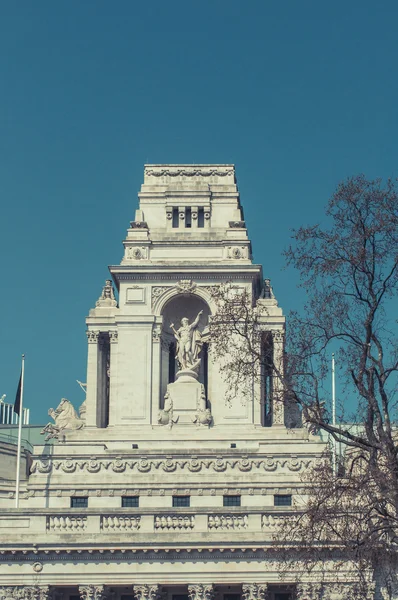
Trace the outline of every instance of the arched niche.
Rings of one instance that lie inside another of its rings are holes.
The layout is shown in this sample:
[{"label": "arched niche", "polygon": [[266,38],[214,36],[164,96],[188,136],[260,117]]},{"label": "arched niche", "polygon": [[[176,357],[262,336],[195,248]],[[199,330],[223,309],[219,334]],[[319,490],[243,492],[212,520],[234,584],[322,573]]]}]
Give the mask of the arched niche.
[{"label": "arched niche", "polygon": [[[167,384],[175,381],[175,374],[178,369],[175,357],[176,351],[176,339],[173,331],[171,325],[177,330],[181,327],[181,319],[185,317],[192,323],[196,318],[200,311],[203,311],[198,324],[198,328],[201,333],[206,335],[208,326],[209,317],[211,313],[210,307],[204,299],[196,294],[173,294],[171,298],[163,305],[162,311],[161,362],[162,366],[161,371],[161,406],[167,388]],[[199,380],[207,390],[208,376],[208,366],[207,343],[205,343],[200,354],[201,362],[199,373]]]}]

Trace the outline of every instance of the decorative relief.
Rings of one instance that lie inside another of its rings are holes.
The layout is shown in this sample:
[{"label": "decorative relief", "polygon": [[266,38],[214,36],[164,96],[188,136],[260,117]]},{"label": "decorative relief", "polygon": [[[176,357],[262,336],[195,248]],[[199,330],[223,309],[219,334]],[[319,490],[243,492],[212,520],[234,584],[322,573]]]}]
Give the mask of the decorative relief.
[{"label": "decorative relief", "polygon": [[152,334],[152,338],[154,343],[159,343],[161,339],[161,337],[162,329],[160,325],[157,325],[153,327]]},{"label": "decorative relief", "polygon": [[110,342],[111,344],[119,342],[118,341],[118,331],[116,330],[111,330],[113,331],[109,331],[109,336]]},{"label": "decorative relief", "polygon": [[242,530],[247,529],[248,525],[248,515],[208,515],[208,526],[209,530],[218,530],[222,531],[231,530]]},{"label": "decorative relief", "polygon": [[223,169],[225,170],[211,168],[213,169],[175,169],[177,170],[164,169],[160,170],[148,169],[145,170],[145,176],[150,177],[165,177],[163,176],[176,177],[180,176],[189,177],[209,177],[213,176],[222,177],[235,174],[233,169]]},{"label": "decorative relief", "polygon": [[86,333],[88,341],[88,343],[93,343],[97,344],[99,339],[100,333],[99,331],[95,331],[87,330]]},{"label": "decorative relief", "polygon": [[83,586],[79,586],[79,594],[82,600],[105,600],[111,595],[107,587],[102,585],[94,586],[96,585],[87,585]]},{"label": "decorative relief", "polygon": [[133,229],[148,229],[148,227],[147,222],[143,221],[131,221],[130,223],[130,227]]},{"label": "decorative relief", "polygon": [[130,260],[138,260],[147,259],[148,257],[148,251],[147,247],[143,246],[144,247],[130,246],[126,246],[125,249],[125,259]]},{"label": "decorative relief", "polygon": [[43,564],[40,562],[34,562],[32,566],[34,572],[36,573],[40,573],[43,569]]},{"label": "decorative relief", "polygon": [[213,600],[214,596],[215,596],[215,592],[213,584],[197,584],[195,585],[188,585],[188,595],[190,600]]},{"label": "decorative relief", "polygon": [[262,529],[274,529],[278,527],[282,522],[282,521],[286,520],[287,516],[283,515],[279,515],[272,513],[268,513],[270,514],[264,514],[263,513],[261,522],[262,524]]},{"label": "decorative relief", "polygon": [[229,227],[232,228],[239,228],[239,229],[247,227],[245,225],[245,221],[229,221]]},{"label": "decorative relief", "polygon": [[306,583],[300,582],[302,583],[298,583],[297,588],[296,594],[297,600],[317,600],[322,597],[321,593],[322,593],[322,583]]},{"label": "decorative relief", "polygon": [[195,519],[193,515],[188,516],[178,515],[166,515],[164,516],[156,516],[154,519],[154,526],[155,530],[168,531],[179,531],[190,530],[194,529]]},{"label": "decorative relief", "polygon": [[134,516],[126,516],[102,516],[101,519],[100,526],[101,530],[106,531],[114,532],[119,531],[138,531],[140,528],[140,522],[141,518]]},{"label": "decorative relief", "polygon": [[203,469],[218,472],[222,472],[228,469],[236,469],[245,472],[256,469],[272,472],[283,469],[293,472],[298,472],[309,467],[312,463],[312,459],[299,459],[295,458],[283,459],[267,458],[253,459],[243,458],[239,460],[220,457],[212,459],[194,457],[183,459],[166,458],[160,459],[149,459],[145,457],[138,459],[130,459],[118,458],[106,460],[44,460],[38,459],[33,461],[31,468],[31,473],[47,474],[54,470],[60,470],[66,473],[72,473],[78,470],[92,472],[111,469],[112,471],[120,473],[128,470],[136,470],[143,473],[161,469],[166,472],[172,472],[187,469],[192,472],[198,472]]},{"label": "decorative relief", "polygon": [[43,585],[35,585],[31,586],[0,586],[0,600],[48,600],[51,594],[49,586]]},{"label": "decorative relief", "polygon": [[274,343],[283,343],[284,341],[284,331],[282,330],[271,330],[271,333]]},{"label": "decorative relief", "polygon": [[238,260],[239,259],[243,259],[247,258],[247,247],[245,246],[237,247],[233,247],[229,246],[227,252],[227,258],[232,259]]},{"label": "decorative relief", "polygon": [[268,596],[268,587],[266,583],[264,584],[242,584],[242,594],[243,600],[266,600]]},{"label": "decorative relief", "polygon": [[54,532],[69,532],[82,531],[86,530],[87,524],[87,517],[71,516],[54,516],[50,515],[52,516],[47,516],[46,525],[47,531]]},{"label": "decorative relief", "polygon": [[197,286],[192,280],[185,279],[187,280],[180,280],[175,286],[178,292],[187,295],[193,294]]},{"label": "decorative relief", "polygon": [[160,596],[160,585],[133,585],[133,592],[136,600],[157,600]]}]

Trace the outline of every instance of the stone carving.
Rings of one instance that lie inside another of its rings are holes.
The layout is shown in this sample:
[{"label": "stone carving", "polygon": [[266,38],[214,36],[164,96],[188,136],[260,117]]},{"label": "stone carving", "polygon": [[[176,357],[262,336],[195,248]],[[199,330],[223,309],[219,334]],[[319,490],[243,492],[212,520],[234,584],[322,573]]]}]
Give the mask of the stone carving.
[{"label": "stone carving", "polygon": [[141,518],[133,516],[101,516],[101,530],[114,532],[119,531],[138,531],[140,528],[140,522]]},{"label": "stone carving", "polygon": [[212,417],[210,409],[206,407],[206,397],[205,388],[203,384],[201,384],[201,396],[197,403],[197,411],[193,417],[192,416],[192,420],[197,426],[201,426],[201,425],[209,427],[212,421]]},{"label": "stone carving", "polygon": [[94,586],[96,585],[87,585],[83,586],[79,586],[79,594],[82,600],[105,600],[111,595],[107,587],[102,585]]},{"label": "stone carving", "polygon": [[[308,432],[312,435],[317,435],[319,431],[319,427],[318,422],[323,419],[326,411],[325,404],[325,400],[318,403],[314,402],[302,407],[302,418],[303,426],[307,428]],[[314,419],[316,422],[312,422]]]},{"label": "stone carving", "polygon": [[78,430],[84,427],[85,423],[83,419],[79,418],[72,404],[66,398],[62,398],[60,403],[56,409],[50,408],[48,413],[54,420],[56,424],[48,423],[41,432],[42,435],[47,434],[45,439],[46,441],[53,438],[58,439],[60,432],[64,430]]},{"label": "stone carving", "polygon": [[[310,459],[285,458],[277,459],[272,457],[266,458],[251,459],[207,458],[188,457],[184,459],[150,459],[145,458],[137,459],[113,459],[95,461],[95,467],[90,460],[51,460],[33,459],[30,473],[48,474],[54,471],[61,470],[65,473],[73,473],[77,470],[91,472],[93,467],[95,472],[111,469],[115,472],[123,472],[127,469],[134,470],[144,473],[161,469],[167,472],[187,469],[192,472],[198,472],[204,469],[219,472],[226,471],[227,469],[245,471],[256,469],[272,472],[283,469],[294,473],[309,468],[314,462]],[[169,468],[172,463],[173,469]]]},{"label": "stone carving", "polygon": [[161,326],[154,326],[152,332],[152,336],[153,342],[158,343],[159,343],[161,339],[161,335],[162,329],[161,331]]},{"label": "stone carving", "polygon": [[208,526],[209,530],[213,529],[222,531],[231,530],[242,530],[247,529],[248,525],[248,515],[208,515]]},{"label": "stone carving", "polygon": [[176,285],[177,292],[187,295],[194,293],[195,290],[197,286],[196,285],[192,280],[180,280]]},{"label": "stone carving", "polygon": [[117,302],[115,298],[112,282],[111,280],[106,280],[101,295],[96,303],[96,307],[117,307]]},{"label": "stone carving", "polygon": [[136,600],[157,600],[160,596],[160,585],[133,585],[133,592]]},{"label": "stone carving", "polygon": [[263,514],[262,517],[262,528],[265,529],[273,529],[278,527],[281,523],[281,522],[287,518],[285,515],[279,515],[268,513],[270,514]]},{"label": "stone carving", "polygon": [[36,573],[40,573],[43,569],[43,564],[40,562],[34,562],[32,566],[34,572]]},{"label": "stone carving", "polygon": [[130,260],[138,260],[147,259],[148,257],[148,251],[146,247],[129,246],[125,246],[125,259]]},{"label": "stone carving", "polygon": [[50,587],[45,585],[34,585],[32,586],[12,586],[0,587],[0,600],[48,600],[50,596]]},{"label": "stone carving", "polygon": [[164,406],[163,410],[159,411],[158,416],[158,423],[161,425],[167,425],[171,429],[173,425],[178,422],[178,416],[173,418],[173,404],[172,400],[168,391],[167,391],[164,398]]},{"label": "stone carving", "polygon": [[228,247],[227,257],[231,259],[242,259],[247,257],[247,251],[245,246],[241,246],[243,247]]},{"label": "stone carving", "polygon": [[229,221],[229,227],[232,228],[239,228],[239,229],[247,227],[245,225],[245,221]]},{"label": "stone carving", "polygon": [[100,335],[100,332],[98,331],[94,331],[88,330],[90,331],[86,331],[86,333],[89,345],[91,343],[96,344],[98,343]]},{"label": "stone carving", "polygon": [[148,229],[148,227],[147,222],[143,221],[131,221],[130,223],[130,227],[133,229]]},{"label": "stone carving", "polygon": [[67,532],[82,531],[86,530],[87,524],[87,517],[73,516],[54,516],[50,515],[52,516],[47,516],[46,527],[47,531],[54,532]]},{"label": "stone carving", "polygon": [[193,530],[195,523],[195,517],[192,515],[188,516],[178,515],[166,515],[162,516],[156,516],[154,519],[154,526],[155,530],[178,530],[182,531],[185,530]]},{"label": "stone carving", "polygon": [[213,176],[224,177],[230,175],[234,173],[233,169],[199,169],[195,168],[193,169],[175,169],[177,170],[164,169],[160,170],[148,169],[145,170],[145,176],[152,177],[162,177],[166,176],[175,177],[179,176],[192,177],[198,176],[203,177],[208,177]]},{"label": "stone carving", "polygon": [[243,600],[266,600],[268,596],[268,588],[267,584],[242,584],[242,594]]},{"label": "stone carving", "polygon": [[198,371],[200,364],[200,360],[198,356],[201,350],[203,344],[202,337],[197,328],[201,316],[204,311],[200,311],[194,321],[190,325],[188,318],[184,317],[181,320],[181,326],[177,331],[174,327],[174,322],[170,326],[174,333],[177,343],[177,351],[176,356],[181,370]]},{"label": "stone carving", "polygon": [[296,594],[297,600],[317,600],[323,596],[321,596],[322,588],[322,583],[306,583],[300,582],[297,586]]},{"label": "stone carving", "polygon": [[118,331],[116,330],[113,330],[109,331],[109,339],[111,344],[119,342],[118,341]]},{"label": "stone carving", "polygon": [[213,600],[214,596],[215,596],[215,592],[213,584],[197,584],[195,585],[188,585],[188,595],[190,600]]}]

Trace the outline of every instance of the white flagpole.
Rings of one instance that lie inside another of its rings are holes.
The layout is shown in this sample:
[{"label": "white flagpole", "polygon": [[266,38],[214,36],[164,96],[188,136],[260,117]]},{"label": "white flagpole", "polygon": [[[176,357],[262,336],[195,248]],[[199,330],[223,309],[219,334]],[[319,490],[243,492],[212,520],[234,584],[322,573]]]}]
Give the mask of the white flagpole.
[{"label": "white flagpole", "polygon": [[22,429],[23,415],[23,400],[24,378],[24,365],[25,355],[22,355],[21,381],[20,406],[18,424],[18,440],[17,459],[16,482],[16,492],[15,496],[16,504],[16,508],[19,508],[19,496],[20,474],[21,446]]},{"label": "white flagpole", "polygon": [[[332,424],[335,428],[336,424],[336,408],[335,387],[335,360],[334,353],[332,353]],[[334,438],[332,439],[333,445],[333,473],[335,477],[337,473],[337,449],[336,445],[337,443]]]}]

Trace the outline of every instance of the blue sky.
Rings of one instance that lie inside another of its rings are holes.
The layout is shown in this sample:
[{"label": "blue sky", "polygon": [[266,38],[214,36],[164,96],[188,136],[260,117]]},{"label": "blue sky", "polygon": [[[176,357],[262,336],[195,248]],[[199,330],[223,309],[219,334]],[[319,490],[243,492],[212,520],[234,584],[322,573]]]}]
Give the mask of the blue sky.
[{"label": "blue sky", "polygon": [[13,401],[19,375],[21,353],[26,352],[25,402],[31,409],[33,423],[47,420],[47,410],[65,396],[79,406],[84,397],[74,380],[85,380],[86,358],[85,317],[101,291],[108,265],[120,262],[126,228],[133,217],[145,163],[236,163],[239,187],[256,261],[264,264],[264,275],[271,278],[281,306],[287,311],[301,301],[295,273],[283,270],[282,252],[289,242],[289,229],[321,220],[326,202],[341,179],[363,171],[368,177],[397,176],[398,38],[396,32],[398,9],[397,2],[317,1],[219,0],[152,2],[86,0],[28,1],[1,0],[0,7],[0,111],[1,285],[0,392]]}]

